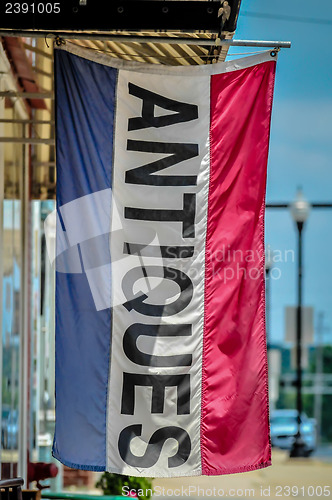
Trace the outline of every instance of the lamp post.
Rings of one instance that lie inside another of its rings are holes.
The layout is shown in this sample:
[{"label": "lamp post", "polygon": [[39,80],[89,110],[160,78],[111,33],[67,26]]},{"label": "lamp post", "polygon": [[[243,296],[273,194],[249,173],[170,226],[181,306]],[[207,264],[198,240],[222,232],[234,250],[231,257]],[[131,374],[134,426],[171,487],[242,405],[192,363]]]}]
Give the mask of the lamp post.
[{"label": "lamp post", "polygon": [[306,447],[301,435],[302,394],[302,309],[302,233],[304,225],[309,215],[310,209],[310,205],[305,199],[301,190],[298,190],[296,198],[290,207],[292,217],[297,226],[298,234],[298,281],[297,310],[296,333],[296,358],[297,376],[296,380],[297,396],[296,400],[298,416],[298,424],[297,433],[290,454],[291,457],[301,457],[306,456]]},{"label": "lamp post", "polygon": [[265,296],[266,312],[265,310],[266,322],[266,330],[267,350],[270,346],[270,272],[273,265],[273,252],[270,247],[270,245],[267,245],[265,253],[265,271],[266,279]]}]

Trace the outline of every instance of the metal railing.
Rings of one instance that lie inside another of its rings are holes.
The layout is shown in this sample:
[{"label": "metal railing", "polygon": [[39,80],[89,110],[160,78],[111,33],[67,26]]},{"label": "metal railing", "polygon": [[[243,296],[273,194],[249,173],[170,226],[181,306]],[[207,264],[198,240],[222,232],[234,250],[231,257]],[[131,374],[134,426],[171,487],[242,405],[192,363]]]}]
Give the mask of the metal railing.
[{"label": "metal railing", "polygon": [[52,500],[123,500],[123,496],[111,495],[97,495],[80,493],[62,492],[54,492],[42,491],[42,498]]},{"label": "metal railing", "polygon": [[23,486],[24,482],[23,478],[19,477],[17,478],[0,480],[0,496],[1,500],[22,500],[22,491],[21,487]]}]

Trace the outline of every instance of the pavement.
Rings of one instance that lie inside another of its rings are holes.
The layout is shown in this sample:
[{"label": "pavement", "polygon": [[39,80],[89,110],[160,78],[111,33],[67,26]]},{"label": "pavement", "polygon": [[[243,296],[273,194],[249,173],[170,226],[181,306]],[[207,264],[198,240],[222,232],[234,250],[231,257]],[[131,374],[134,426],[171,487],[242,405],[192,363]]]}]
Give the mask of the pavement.
[{"label": "pavement", "polygon": [[325,462],[332,462],[332,444],[325,444],[323,445],[319,445],[315,451],[313,455],[313,457],[314,457]]},{"label": "pavement", "polygon": [[332,497],[332,462],[321,457],[299,458],[289,458],[287,451],[273,450],[272,459],[272,466],[260,470],[237,474],[223,476],[172,478],[160,478],[153,481],[155,492],[152,500],[162,500],[166,498],[177,498],[181,500],[189,497],[193,500],[210,498],[253,499],[261,499],[266,498],[274,500],[297,498],[308,500]]}]

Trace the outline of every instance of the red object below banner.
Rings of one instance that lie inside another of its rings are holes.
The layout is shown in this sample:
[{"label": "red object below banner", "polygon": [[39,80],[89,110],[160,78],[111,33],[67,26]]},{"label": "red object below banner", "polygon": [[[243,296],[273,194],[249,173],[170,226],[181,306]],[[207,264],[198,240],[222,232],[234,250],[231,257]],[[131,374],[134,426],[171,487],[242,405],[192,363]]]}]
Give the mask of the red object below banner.
[{"label": "red object below banner", "polygon": [[53,463],[47,463],[41,462],[33,463],[29,462],[28,467],[28,482],[36,481],[38,489],[43,489],[45,486],[40,485],[39,481],[46,479],[53,478],[57,476],[58,472],[58,467]]}]

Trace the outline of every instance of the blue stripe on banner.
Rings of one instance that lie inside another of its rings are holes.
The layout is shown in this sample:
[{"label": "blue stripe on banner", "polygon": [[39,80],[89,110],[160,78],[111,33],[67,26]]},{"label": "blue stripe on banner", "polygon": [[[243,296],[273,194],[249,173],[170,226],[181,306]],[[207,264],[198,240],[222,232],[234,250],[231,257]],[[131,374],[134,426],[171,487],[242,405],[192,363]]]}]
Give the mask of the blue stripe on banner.
[{"label": "blue stripe on banner", "polygon": [[[89,470],[104,470],[106,463],[106,422],[111,324],[110,308],[96,307],[96,302],[89,279],[98,266],[110,264],[105,256],[109,253],[107,232],[110,226],[114,111],[117,70],[80,58],[65,51],[55,50],[57,137],[57,205],[58,215],[57,252],[62,252],[57,259],[56,286],[56,422],[53,455],[62,462],[73,467]],[[97,227],[89,224],[89,210],[102,210],[104,219]],[[67,244],[67,251],[62,250]]]}]

